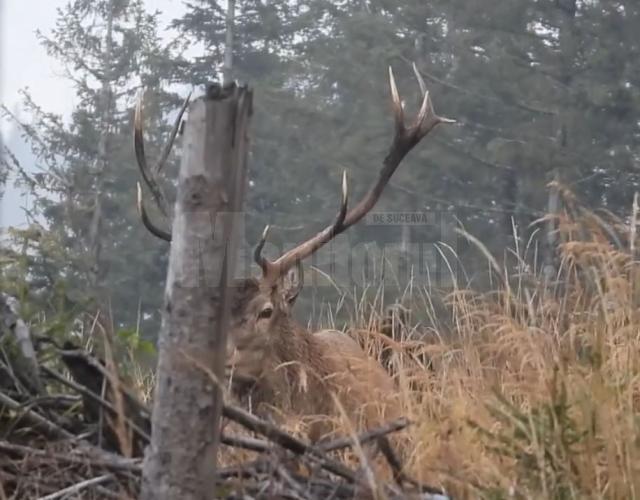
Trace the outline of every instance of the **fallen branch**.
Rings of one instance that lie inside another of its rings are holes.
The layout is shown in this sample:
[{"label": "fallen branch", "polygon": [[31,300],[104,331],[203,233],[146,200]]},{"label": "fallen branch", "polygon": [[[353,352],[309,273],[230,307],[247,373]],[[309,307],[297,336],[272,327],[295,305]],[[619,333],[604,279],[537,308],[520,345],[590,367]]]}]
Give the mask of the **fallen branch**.
[{"label": "fallen branch", "polygon": [[[84,396],[91,399],[98,404],[107,409],[113,414],[116,415],[116,409],[111,403],[104,398],[94,393],[86,387],[66,378],[53,370],[43,365],[42,370],[45,374],[79,393]],[[150,434],[139,426],[127,415],[126,420],[133,430],[137,433],[140,438],[144,439],[147,444],[150,440]]]},{"label": "fallen branch", "polygon": [[[66,343],[60,351],[61,356],[68,368],[72,371],[72,360],[79,360],[93,369],[109,380],[111,376],[105,366],[88,353],[82,349],[75,348],[72,344]],[[139,400],[137,395],[127,387],[120,383],[119,390],[125,395],[127,402],[136,408],[141,414],[150,419],[151,413],[150,409]],[[102,378],[99,379],[99,388],[102,384]],[[95,393],[101,392],[99,391],[92,391]]]},{"label": "fallen branch", "polygon": [[64,497],[69,494],[75,494],[79,492],[88,487],[98,485],[110,481],[114,478],[112,474],[104,474],[104,475],[85,480],[51,494],[39,498],[39,500],[56,500]]},{"label": "fallen branch", "polygon": [[28,408],[23,408],[23,405],[4,394],[0,392],[0,403],[14,410],[23,412],[23,417],[33,425],[40,427],[47,432],[59,438],[69,439],[73,439],[75,436],[63,428],[47,419],[33,410]]},{"label": "fallen branch", "polygon": [[300,455],[307,455],[317,461],[322,468],[336,475],[344,478],[352,482],[356,481],[355,474],[343,465],[323,455],[323,453],[299,439],[292,436],[266,421],[259,418],[241,409],[230,405],[224,405],[223,412],[223,416],[232,420],[252,431],[261,434],[286,449]]},{"label": "fallen branch", "polygon": [[409,426],[410,422],[406,417],[401,417],[377,428],[366,431],[358,435],[355,439],[351,437],[342,437],[329,441],[318,446],[318,449],[327,452],[334,451],[354,446],[356,443],[360,445],[376,440],[383,436],[400,431]]},{"label": "fallen branch", "polygon": [[265,453],[272,450],[271,444],[267,441],[248,437],[228,435],[222,434],[221,439],[222,444],[227,446]]},{"label": "fallen branch", "polygon": [[55,453],[49,451],[11,443],[4,441],[0,441],[0,450],[9,453],[19,454],[22,457],[31,457],[49,460],[55,460],[69,464],[86,466],[103,467],[115,471],[127,472],[139,475],[141,471],[141,459],[128,459],[91,446],[81,446],[73,453]]}]

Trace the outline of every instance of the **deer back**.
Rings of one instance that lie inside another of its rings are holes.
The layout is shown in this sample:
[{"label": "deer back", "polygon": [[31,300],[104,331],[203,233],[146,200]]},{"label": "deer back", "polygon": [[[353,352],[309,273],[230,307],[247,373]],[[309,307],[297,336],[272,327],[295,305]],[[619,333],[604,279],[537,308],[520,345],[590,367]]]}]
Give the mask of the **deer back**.
[{"label": "deer back", "polygon": [[346,417],[355,431],[380,425],[386,421],[400,416],[400,406],[399,395],[392,379],[377,361],[368,356],[352,338],[345,333],[333,330],[322,330],[312,335],[319,346],[327,372],[327,390],[333,399],[333,415],[341,417]]}]

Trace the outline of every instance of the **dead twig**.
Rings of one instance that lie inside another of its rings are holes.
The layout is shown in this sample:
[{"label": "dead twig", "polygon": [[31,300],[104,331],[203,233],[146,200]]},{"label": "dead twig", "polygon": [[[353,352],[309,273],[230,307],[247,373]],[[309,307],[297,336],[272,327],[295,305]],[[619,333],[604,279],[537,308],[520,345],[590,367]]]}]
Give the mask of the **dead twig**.
[{"label": "dead twig", "polygon": [[322,452],[285,432],[270,423],[255,416],[239,408],[229,405],[224,405],[223,412],[223,416],[232,420],[252,431],[262,435],[286,449],[300,455],[307,455],[312,459],[318,462],[321,467],[326,470],[351,482],[355,482],[356,478],[354,473],[342,464],[331,459],[325,456]]},{"label": "dead twig", "polygon": [[355,439],[351,437],[341,437],[321,444],[317,448],[325,452],[335,451],[354,446],[356,443],[362,445],[378,439],[383,436],[403,430],[410,425],[410,421],[405,417],[401,417],[377,428],[365,431],[358,435]]},{"label": "dead twig", "polygon": [[69,494],[75,494],[89,487],[105,483],[114,479],[113,474],[104,474],[104,475],[85,480],[51,494],[39,498],[39,500],[55,500],[64,497]]},{"label": "dead twig", "polygon": [[228,435],[223,434],[221,437],[221,441],[224,445],[263,453],[271,451],[273,447],[268,441],[247,437]]},{"label": "dead twig", "polygon": [[[116,413],[115,407],[108,401],[102,397],[94,393],[90,390],[74,381],[70,380],[53,370],[43,365],[42,369],[43,373],[84,396],[91,399],[114,414]],[[136,424],[131,418],[127,417],[127,422],[138,435],[141,438],[147,443],[150,441],[150,437],[149,433]]]},{"label": "dead twig", "polygon": [[33,410],[28,408],[23,410],[23,407],[23,405],[4,394],[0,392],[0,403],[16,411],[23,411],[24,418],[33,425],[41,428],[45,431],[59,438],[68,439],[73,439],[75,436],[65,429],[47,419]]},{"label": "dead twig", "polygon": [[[68,363],[69,360],[74,359],[82,361],[108,379],[110,376],[109,371],[91,355],[82,349],[61,349],[60,353],[64,361]],[[127,403],[132,403],[140,413],[150,418],[151,412],[138,398],[136,394],[123,384],[120,384],[119,390],[127,397]],[[101,386],[101,379],[100,381],[100,388]]]},{"label": "dead twig", "polygon": [[78,447],[74,453],[57,453],[21,445],[10,443],[6,441],[0,441],[0,450],[9,453],[17,454],[22,457],[26,457],[39,458],[47,460],[55,460],[64,463],[87,466],[102,467],[115,471],[128,472],[137,475],[141,473],[141,459],[128,459],[88,445]]}]

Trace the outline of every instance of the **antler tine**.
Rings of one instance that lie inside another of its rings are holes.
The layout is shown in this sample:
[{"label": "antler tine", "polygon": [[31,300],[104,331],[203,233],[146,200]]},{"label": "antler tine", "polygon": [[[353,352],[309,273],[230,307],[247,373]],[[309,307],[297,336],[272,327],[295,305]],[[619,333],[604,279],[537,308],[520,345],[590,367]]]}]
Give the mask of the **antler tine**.
[{"label": "antler tine", "polygon": [[412,66],[413,70],[420,87],[421,93],[423,95],[427,93],[428,91],[425,83],[415,63],[413,61]]},{"label": "antler tine", "polygon": [[[168,218],[168,205],[165,197],[159,185],[155,180],[155,176],[161,171],[167,160],[180,127],[181,121],[190,101],[191,93],[186,98],[177,116],[168,140],[163,150],[162,154],[153,171],[149,170],[144,149],[143,117],[142,116],[142,91],[138,98],[136,105],[134,119],[134,147],[138,166],[143,179],[150,190],[155,201],[161,213]],[[137,206],[139,215],[146,228],[154,235],[166,241],[171,241],[171,233],[163,230],[158,227],[152,222],[144,205],[143,198],[142,187],[137,182]]]},{"label": "antler tine", "polygon": [[165,145],[163,152],[155,168],[155,173],[158,174],[164,166],[172,149],[175,139],[180,128],[181,121],[184,114],[187,108],[191,98],[192,92],[189,92],[188,96],[186,97],[174,123],[171,133],[167,142]]},{"label": "antler tine", "polygon": [[265,227],[261,238],[254,250],[254,261],[260,266],[262,270],[264,275],[270,274],[269,269],[270,261],[263,256],[262,255],[262,251],[266,242],[270,226],[268,225]]},{"label": "antler tine", "polygon": [[156,203],[161,212],[165,217],[168,216],[167,202],[160,188],[149,169],[147,164],[144,146],[142,110],[142,94],[140,94],[136,105],[134,119],[134,145],[137,163],[139,167],[140,172],[145,183],[149,188]]},{"label": "antler tine", "polygon": [[415,76],[418,81],[423,98],[420,110],[417,115],[411,128],[419,132],[420,138],[424,137],[433,127],[439,123],[456,123],[456,121],[454,120],[442,117],[436,114],[433,107],[429,92],[423,79],[414,61],[412,65]]},{"label": "antler tine", "polygon": [[264,279],[270,280],[279,278],[295,263],[309,256],[335,237],[363,218],[375,205],[392,175],[409,151],[439,123],[455,123],[455,120],[441,117],[434,112],[430,97],[423,80],[414,63],[413,68],[423,96],[421,108],[410,126],[405,125],[403,104],[398,91],[392,68],[389,68],[389,83],[395,126],[395,132],[392,143],[376,182],[354,208],[347,212],[348,191],[346,171],[343,175],[342,202],[335,222],[301,244],[285,253],[275,261],[269,261],[260,254],[266,240],[266,230],[254,253],[256,260],[263,270]]},{"label": "antler tine", "polygon": [[139,182],[136,183],[137,189],[137,207],[139,215],[145,227],[155,236],[168,242],[171,242],[172,238],[171,233],[163,230],[159,228],[152,223],[144,206],[142,192],[142,188]]},{"label": "antler tine", "polygon": [[266,242],[270,226],[266,225],[261,238],[254,250],[254,260],[262,268],[264,278],[273,280],[276,279],[288,270],[291,266],[292,261],[297,261],[299,268],[302,268],[301,260],[313,253],[336,235],[345,230],[344,223],[347,216],[348,202],[349,193],[348,188],[347,173],[343,170],[342,187],[342,197],[340,207],[334,223],[326,228],[314,238],[311,239],[288,252],[280,258],[273,262],[262,256],[262,251]]},{"label": "antler tine", "polygon": [[342,187],[342,196],[341,205],[337,216],[333,226],[335,231],[336,229],[341,227],[345,219],[347,214],[348,202],[348,198],[349,194],[348,187],[347,172],[343,170]]},{"label": "antler tine", "polygon": [[403,104],[401,101],[394,76],[393,71],[390,65],[388,70],[389,76],[389,83],[392,102],[392,107],[394,115],[396,134],[403,130],[404,126],[404,113]]}]

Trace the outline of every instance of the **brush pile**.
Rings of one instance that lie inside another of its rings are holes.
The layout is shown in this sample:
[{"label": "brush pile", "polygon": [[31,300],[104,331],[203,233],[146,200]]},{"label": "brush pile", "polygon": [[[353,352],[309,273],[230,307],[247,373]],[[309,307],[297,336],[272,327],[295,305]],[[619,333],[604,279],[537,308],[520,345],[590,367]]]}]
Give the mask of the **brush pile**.
[{"label": "brush pile", "polygon": [[[69,499],[137,498],[142,470],[142,457],[151,435],[151,413],[134,393],[123,384],[108,364],[69,342],[61,346],[47,338],[33,338],[26,324],[19,318],[16,299],[0,293],[0,310],[2,325],[0,342],[0,500],[12,498]],[[346,499],[374,495],[373,488],[382,490],[387,498],[445,498],[439,489],[422,485],[403,474],[398,460],[390,447],[381,446],[384,456],[396,473],[394,482],[385,483],[375,479],[367,469],[356,469],[339,460],[335,455],[351,447],[373,441],[384,443],[387,435],[409,426],[408,420],[400,419],[351,439],[339,438],[315,447],[238,407],[224,405],[223,417],[246,432],[222,435],[223,454],[229,446],[252,457],[237,465],[223,467],[218,474],[218,488],[211,498],[241,498]]]}]

